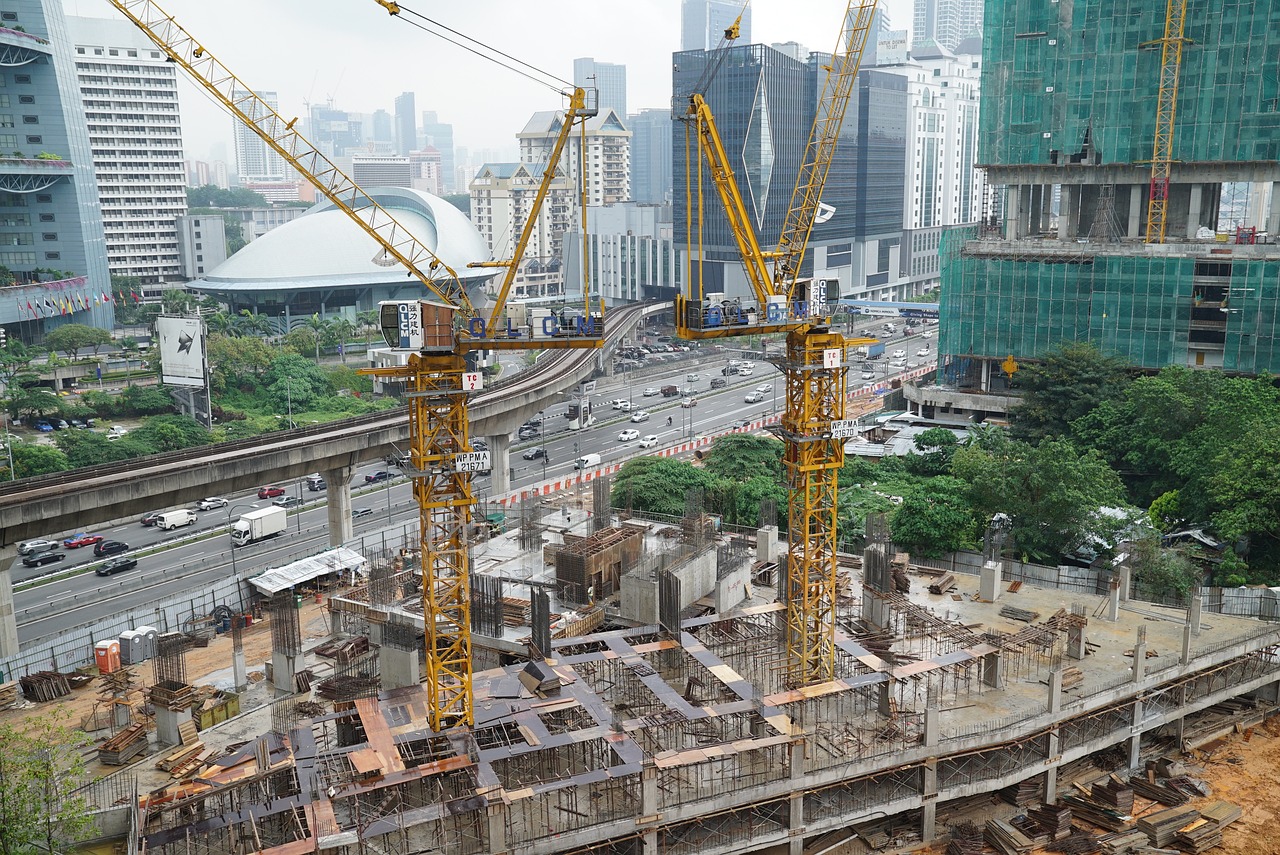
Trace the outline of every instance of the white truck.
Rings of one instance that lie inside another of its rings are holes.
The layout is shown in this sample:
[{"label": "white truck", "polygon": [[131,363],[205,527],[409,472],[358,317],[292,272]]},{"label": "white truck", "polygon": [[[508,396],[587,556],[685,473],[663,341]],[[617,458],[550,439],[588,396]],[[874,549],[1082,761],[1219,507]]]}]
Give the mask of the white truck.
[{"label": "white truck", "polygon": [[243,513],[232,527],[231,536],[232,546],[242,546],[283,533],[287,527],[287,510],[281,507],[266,507]]}]

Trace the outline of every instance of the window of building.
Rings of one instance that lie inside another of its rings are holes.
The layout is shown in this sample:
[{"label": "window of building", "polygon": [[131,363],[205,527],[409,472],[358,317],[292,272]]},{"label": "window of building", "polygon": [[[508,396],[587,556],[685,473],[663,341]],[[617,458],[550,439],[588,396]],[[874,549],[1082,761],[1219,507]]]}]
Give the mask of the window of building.
[{"label": "window of building", "polygon": [[17,143],[17,136],[12,134],[0,134],[0,151],[4,151],[7,152],[16,149]]},{"label": "window of building", "polygon": [[198,262],[203,260],[203,256],[200,254],[198,254],[196,258]]},{"label": "window of building", "polygon": [[851,243],[831,244],[827,250],[827,267],[837,267],[849,265],[852,260],[851,248]]},{"label": "window of building", "polygon": [[14,127],[14,120],[12,115],[4,114],[0,114],[0,128],[10,128]]},{"label": "window of building", "polygon": [[198,242],[194,245],[197,250],[201,250],[202,248],[202,243]]},{"label": "window of building", "polygon": [[[55,215],[52,213],[41,213],[39,216],[39,220],[42,222],[55,222]],[[23,215],[24,217],[27,215]]]},{"label": "window of building", "polygon": [[[35,104],[35,96],[31,95],[19,95],[19,104]],[[18,82],[22,82],[20,78]],[[23,77],[20,74],[19,78]]]},{"label": "window of building", "polygon": [[119,56],[119,51],[116,49],[109,49],[107,53],[111,56]]},{"label": "window of building", "polygon": [[57,241],[58,237],[57,233],[42,233],[42,239],[45,241]]},{"label": "window of building", "polygon": [[82,47],[77,47],[76,50],[77,54],[84,55],[86,52],[84,48]]},{"label": "window of building", "polygon": [[52,194],[37,194],[36,199],[37,203],[52,203]]},{"label": "window of building", "polygon": [[26,138],[28,144],[42,144],[42,135],[28,135]]},{"label": "window of building", "polygon": [[39,117],[31,115],[24,115],[23,120],[24,124],[39,124]]},{"label": "window of building", "polygon": [[102,56],[103,54],[103,49],[99,48],[95,48],[94,51],[94,55],[97,56]]},{"label": "window of building", "polygon": [[17,12],[7,11],[4,12],[0,12],[0,19],[7,21],[14,21],[18,20]]},{"label": "window of building", "polygon": [[45,259],[48,260],[60,260],[60,252],[56,251],[49,251],[44,253]]}]

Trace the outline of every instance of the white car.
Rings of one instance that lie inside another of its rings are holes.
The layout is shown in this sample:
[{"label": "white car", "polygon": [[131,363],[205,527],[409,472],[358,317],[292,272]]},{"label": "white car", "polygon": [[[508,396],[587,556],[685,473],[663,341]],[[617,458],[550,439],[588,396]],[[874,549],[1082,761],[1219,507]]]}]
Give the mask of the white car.
[{"label": "white car", "polygon": [[740,377],[745,377],[752,376],[753,372],[751,368],[739,368],[738,373]]},{"label": "white car", "polygon": [[632,413],[629,420],[633,423],[640,423],[650,420],[650,415],[645,411],[641,410]]},{"label": "white car", "polygon": [[864,371],[861,376],[861,379],[866,380],[870,380],[874,379],[876,375],[872,372]]},{"label": "white car", "polygon": [[632,429],[627,429],[620,432],[618,436],[618,442],[628,442],[639,438],[639,434],[638,430]]},{"label": "white car", "polygon": [[650,434],[652,435],[646,435],[639,443],[639,447],[645,449],[655,447],[658,443],[658,436]]},{"label": "white car", "polygon": [[763,398],[763,394],[757,391],[753,391],[744,396],[744,402],[749,404],[762,402]]},{"label": "white car", "polygon": [[933,337],[934,333],[932,331],[926,330],[920,333],[922,337],[927,339]]},{"label": "white car", "polygon": [[687,375],[686,380],[691,383],[696,382],[701,378],[701,375],[696,373],[691,373]]},{"label": "white car", "polygon": [[210,497],[197,501],[196,506],[197,510],[204,511],[218,509],[228,506],[228,502],[225,498],[219,497]]},{"label": "white car", "polygon": [[614,410],[620,409],[623,404],[630,404],[626,399],[615,399],[607,402]]},{"label": "white car", "polygon": [[624,412],[628,412],[632,410],[633,404],[629,401],[621,401],[615,405],[614,409]]},{"label": "white car", "polygon": [[929,348],[925,347],[917,351],[916,356],[919,357],[927,357],[931,354]]},{"label": "white car", "polygon": [[895,359],[901,358],[905,358],[906,354],[905,350],[898,349],[892,352],[891,357]]},{"label": "white car", "polygon": [[764,383],[757,386],[755,391],[763,393],[770,392],[772,391],[772,385],[768,383]]},{"label": "white car", "polygon": [[655,387],[649,387],[643,390],[643,396],[648,397],[656,396],[660,394],[660,390]]}]

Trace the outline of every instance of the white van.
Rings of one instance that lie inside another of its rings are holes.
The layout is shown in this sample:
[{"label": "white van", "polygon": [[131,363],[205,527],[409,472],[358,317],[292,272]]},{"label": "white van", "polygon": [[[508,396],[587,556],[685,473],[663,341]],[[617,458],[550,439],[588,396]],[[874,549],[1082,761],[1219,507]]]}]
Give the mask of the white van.
[{"label": "white van", "polygon": [[164,530],[172,530],[182,526],[188,526],[194,524],[197,519],[197,515],[191,509],[179,509],[160,514],[156,524],[157,528]]},{"label": "white van", "polygon": [[574,468],[580,470],[584,470],[592,467],[597,466],[601,463],[601,454],[592,453],[581,456],[574,461]]}]

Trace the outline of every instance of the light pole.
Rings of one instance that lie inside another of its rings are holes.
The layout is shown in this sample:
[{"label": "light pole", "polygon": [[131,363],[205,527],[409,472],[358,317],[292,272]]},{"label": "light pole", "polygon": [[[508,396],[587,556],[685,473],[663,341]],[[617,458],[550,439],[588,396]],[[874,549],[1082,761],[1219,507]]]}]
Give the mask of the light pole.
[{"label": "light pole", "polygon": [[5,444],[8,460],[8,469],[11,481],[16,480],[16,474],[14,466],[12,450],[12,440],[9,428],[9,419],[7,411],[4,411],[5,427]]},{"label": "light pole", "polygon": [[[231,517],[235,509],[242,507],[256,507],[256,505],[249,503],[239,503],[227,506],[228,532],[229,538],[231,534]],[[237,575],[235,545],[232,541],[229,546],[233,568],[233,575]]]}]

